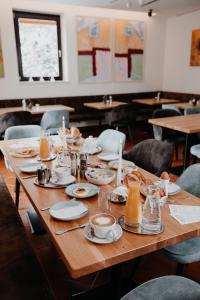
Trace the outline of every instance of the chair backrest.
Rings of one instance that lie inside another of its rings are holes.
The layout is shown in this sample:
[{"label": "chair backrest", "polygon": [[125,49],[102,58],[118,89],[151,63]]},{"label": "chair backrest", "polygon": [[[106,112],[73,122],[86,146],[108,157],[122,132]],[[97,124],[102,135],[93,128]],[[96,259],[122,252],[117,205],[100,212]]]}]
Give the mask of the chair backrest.
[{"label": "chair backrest", "polygon": [[198,107],[194,107],[192,108],[186,108],[184,111],[184,113],[185,115],[194,114],[200,113],[200,108]]},{"label": "chair backrest", "polygon": [[164,171],[168,171],[171,165],[173,156],[173,144],[165,141],[158,141],[154,139],[148,139],[141,142],[136,145],[128,152],[124,155],[124,158],[133,162],[140,167],[158,176]]},{"label": "chair backrest", "polygon": [[[155,125],[153,125],[153,129],[154,137],[156,140],[163,140],[169,138],[167,137],[172,137],[173,134],[174,136],[174,131],[169,129],[163,128],[159,126]],[[181,112],[178,111],[174,109],[158,109],[154,111],[152,115],[152,118],[160,118],[165,117],[178,116],[182,115]]]},{"label": "chair backrest", "polygon": [[128,122],[134,122],[136,117],[136,112],[133,108],[128,105],[127,106],[121,107],[120,107],[113,109],[112,110],[105,113],[105,122],[110,126],[116,121],[126,120]]},{"label": "chair backrest", "polygon": [[97,140],[97,145],[101,147],[104,150],[114,153],[118,153],[119,151],[120,140],[122,140],[122,144],[124,149],[126,137],[125,134],[119,131],[111,129],[107,129],[101,133]]},{"label": "chair backrest", "polygon": [[1,116],[0,117],[0,137],[2,138],[7,128],[11,127],[9,126],[25,125],[32,124],[32,116],[30,112],[26,111],[20,111],[18,112],[10,112],[6,113]]},{"label": "chair backrest", "polygon": [[190,166],[182,173],[182,174],[177,181],[177,183],[181,188],[190,193],[200,198],[200,164],[195,164]]},{"label": "chair backrest", "polygon": [[44,114],[41,120],[40,126],[41,126],[43,130],[50,130],[51,133],[54,134],[56,133],[58,129],[62,126],[62,121],[63,115],[65,118],[65,126],[68,127],[69,127],[69,112],[66,110],[54,110],[44,113]]},{"label": "chair backrest", "polygon": [[180,115],[181,113],[180,109],[175,106],[172,104],[162,104],[162,109],[169,109],[177,111]]},{"label": "chair backrest", "polygon": [[6,129],[4,137],[5,140],[15,139],[26,138],[36,137],[40,137],[41,133],[41,127],[38,125],[24,125],[20,126],[13,126]]}]

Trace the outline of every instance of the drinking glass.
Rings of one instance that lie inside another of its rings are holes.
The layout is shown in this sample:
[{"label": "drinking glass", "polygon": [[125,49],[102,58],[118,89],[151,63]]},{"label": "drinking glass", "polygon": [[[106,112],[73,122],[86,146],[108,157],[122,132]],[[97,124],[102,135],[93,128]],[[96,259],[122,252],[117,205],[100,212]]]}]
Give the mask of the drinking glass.
[{"label": "drinking glass", "polygon": [[146,200],[143,207],[142,215],[142,219],[141,226],[146,230],[152,232],[160,232],[161,228],[161,220],[160,201],[160,188],[159,186],[154,184],[155,185],[149,185],[147,188],[147,195]]},{"label": "drinking glass", "polygon": [[128,195],[128,196],[125,208],[125,223],[129,226],[137,226],[140,224],[142,216],[142,207],[140,191],[140,187],[139,183],[135,182],[133,184],[133,182],[129,184]]},{"label": "drinking glass", "polygon": [[50,153],[51,149],[49,148],[51,148],[49,138],[49,132],[47,131],[45,131],[42,135],[40,139],[40,144],[39,151],[40,159],[43,160],[48,159],[50,157]]},{"label": "drinking glass", "polygon": [[110,199],[111,191],[109,190],[101,190],[99,191],[98,200],[98,210],[99,212],[110,213],[111,211],[110,203]]}]

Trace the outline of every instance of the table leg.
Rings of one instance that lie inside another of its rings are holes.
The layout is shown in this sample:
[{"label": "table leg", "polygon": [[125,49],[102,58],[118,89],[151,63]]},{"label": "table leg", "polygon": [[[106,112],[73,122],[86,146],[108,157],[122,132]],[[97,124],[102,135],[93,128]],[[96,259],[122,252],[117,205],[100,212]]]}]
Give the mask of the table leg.
[{"label": "table leg", "polygon": [[185,149],[184,164],[183,170],[184,170],[188,167],[189,163],[190,153],[191,140],[191,136],[190,134],[186,134]]},{"label": "table leg", "polygon": [[19,202],[20,188],[20,183],[18,179],[16,177],[15,186],[15,201],[17,209],[19,208]]}]

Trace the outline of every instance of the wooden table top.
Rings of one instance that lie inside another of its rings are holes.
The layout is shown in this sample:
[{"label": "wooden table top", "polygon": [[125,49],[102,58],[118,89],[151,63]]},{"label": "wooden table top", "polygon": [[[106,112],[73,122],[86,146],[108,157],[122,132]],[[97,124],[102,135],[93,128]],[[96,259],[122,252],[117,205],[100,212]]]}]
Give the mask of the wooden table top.
[{"label": "wooden table top", "polygon": [[171,117],[165,117],[161,118],[149,119],[148,122],[154,125],[156,125],[167,128],[175,130],[188,134],[196,133],[200,132],[200,114],[193,114],[191,115],[187,115]]},{"label": "wooden table top", "polygon": [[132,102],[134,103],[146,105],[151,106],[158,106],[164,104],[171,104],[179,102],[179,100],[173,99],[169,99],[161,98],[159,102],[158,103],[157,99],[153,98],[150,98],[146,99],[133,99]]},{"label": "wooden table top", "polygon": [[[70,112],[74,112],[75,110],[74,108],[63,105],[58,105],[54,104],[56,105],[40,105],[39,108],[36,108],[35,106],[30,110],[26,110],[28,111],[33,115],[39,115],[43,114],[48,111],[57,110],[68,110]],[[0,108],[0,115],[4,114],[8,112],[10,112],[23,111],[22,107],[9,107],[5,108]]]},{"label": "wooden table top", "polygon": [[[164,232],[158,235],[151,236],[134,234],[124,231],[122,237],[116,242],[110,244],[102,245],[94,244],[83,237],[83,229],[79,229],[72,231],[60,236],[55,235],[55,230],[69,228],[75,225],[84,223],[88,221],[90,215],[94,214],[97,209],[97,196],[82,200],[89,206],[89,215],[86,216],[79,220],[66,222],[57,221],[50,217],[49,210],[41,211],[41,208],[49,206],[59,201],[69,201],[69,197],[65,194],[64,189],[47,189],[33,185],[34,178],[27,179],[23,179],[24,174],[19,171],[19,166],[29,159],[15,158],[10,155],[11,150],[10,145],[15,144],[20,141],[13,140],[11,141],[0,141],[0,147],[21,183],[33,206],[37,212],[66,266],[69,272],[73,278],[77,278],[129,260],[152,252],[162,248],[200,235],[200,222],[184,225],[179,224],[175,219],[170,216],[168,204],[165,204],[162,208],[162,222],[165,227]],[[177,204],[181,204],[200,205],[199,198],[193,196],[181,190],[178,194],[169,197]],[[116,218],[123,214],[125,206],[122,204],[116,204],[112,203],[111,208],[112,213]],[[142,174],[147,178],[154,180],[158,179],[155,176],[141,169]]]},{"label": "wooden table top", "polygon": [[173,104],[174,106],[178,108],[183,110],[189,108],[200,108],[200,104],[198,104],[194,106],[193,104],[186,102],[179,102],[181,103],[177,103]]},{"label": "wooden table top", "polygon": [[127,105],[129,103],[117,101],[112,101],[112,103],[111,104],[107,104],[106,102],[106,105],[103,101],[101,102],[89,102],[84,103],[85,108],[86,107],[95,109],[100,110],[109,110],[123,105]]}]

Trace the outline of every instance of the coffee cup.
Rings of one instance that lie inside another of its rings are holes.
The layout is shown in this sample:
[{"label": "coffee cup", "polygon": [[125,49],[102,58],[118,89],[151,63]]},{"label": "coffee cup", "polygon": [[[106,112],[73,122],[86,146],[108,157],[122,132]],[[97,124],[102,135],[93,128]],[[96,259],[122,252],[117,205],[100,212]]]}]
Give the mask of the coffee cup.
[{"label": "coffee cup", "polygon": [[63,168],[62,166],[61,168],[57,168],[53,169],[52,175],[52,179],[58,181],[58,182],[63,180],[64,178],[68,177],[71,173],[71,172],[70,168],[65,167]]},{"label": "coffee cup", "polygon": [[116,220],[114,216],[110,214],[106,213],[100,213],[95,215],[94,215],[90,218],[89,223],[93,230],[96,237],[104,239],[105,238],[109,239],[110,240],[116,240],[117,236],[116,229]]}]

